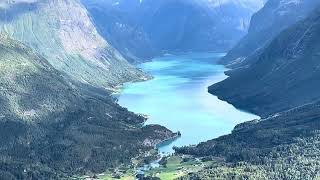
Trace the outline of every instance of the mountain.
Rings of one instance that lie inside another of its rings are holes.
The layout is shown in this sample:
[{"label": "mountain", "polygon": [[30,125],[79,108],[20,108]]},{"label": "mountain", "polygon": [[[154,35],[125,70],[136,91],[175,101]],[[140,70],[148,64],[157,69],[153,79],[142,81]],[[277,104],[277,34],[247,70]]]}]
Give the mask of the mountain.
[{"label": "mountain", "polygon": [[150,59],[158,54],[152,45],[149,36],[145,32],[142,26],[140,26],[134,16],[140,5],[139,1],[129,0],[124,3],[108,0],[101,1],[99,0],[81,0],[90,13],[95,24],[100,34],[106,39],[127,59],[131,62],[134,63],[144,60]]},{"label": "mountain", "polygon": [[249,29],[248,34],[244,37],[229,51],[225,57],[221,59],[220,63],[227,65],[232,68],[245,67],[253,63],[249,57],[260,51],[265,46],[269,44],[281,31],[285,29],[308,16],[316,6],[320,4],[320,1],[306,0],[269,0],[262,9],[253,15],[251,20]]},{"label": "mountain", "polygon": [[0,179],[56,179],[65,178],[75,174],[79,175],[87,173],[103,173],[106,169],[122,165],[131,164],[131,159],[153,149],[155,144],[175,135],[163,127],[155,125],[140,127],[145,120],[142,116],[138,116],[115,104],[114,100],[106,94],[103,90],[75,83],[71,81],[58,71],[54,69],[46,59],[28,47],[19,42],[1,36],[0,41],[0,105],[0,136],[1,140],[0,147]]},{"label": "mountain", "polygon": [[240,108],[261,115],[262,119],[243,123],[235,127],[231,134],[227,135],[190,147],[177,148],[177,153],[191,155],[204,160],[211,160],[212,164],[196,173],[192,173],[181,179],[316,179],[320,177],[319,171],[320,143],[320,85],[320,64],[319,60],[320,46],[320,7],[317,7],[307,18],[291,26],[283,31],[258,53],[250,57],[250,62],[255,62],[250,66],[229,72],[230,77],[223,81],[210,87],[210,92]]},{"label": "mountain", "polygon": [[43,55],[55,68],[76,80],[86,84],[90,84],[98,87],[111,88],[121,83],[144,78],[144,74],[133,67],[105,40],[100,36],[92,22],[86,10],[79,1],[75,0],[65,1],[67,0],[46,0],[42,1],[36,0],[20,0],[16,1],[10,1],[3,3],[0,12],[0,29],[12,38],[20,41],[35,49]]},{"label": "mountain", "polygon": [[217,51],[221,52],[230,48],[240,37],[246,33],[248,22],[253,11],[241,7],[231,1],[227,3],[220,4],[216,6],[210,1],[183,1],[178,0],[174,1],[168,1],[162,4],[155,10],[148,12],[150,19],[143,19],[143,25],[150,36],[154,43],[154,46],[163,51]]},{"label": "mountain", "polygon": [[284,31],[273,40],[259,53],[249,58],[249,61],[254,62],[250,67],[229,72],[230,77],[224,81],[214,85],[209,88],[210,92],[234,104],[238,107],[263,116],[292,108],[312,102],[317,101],[320,97],[318,84],[320,75],[319,66],[320,65],[318,60],[320,47],[319,41],[320,29],[319,10],[317,9],[310,17],[304,20]]},{"label": "mountain", "polygon": [[247,68],[231,71],[228,79],[209,88],[211,92],[245,110],[262,115],[262,119],[243,123],[235,127],[231,134],[190,147],[177,148],[177,153],[188,154],[200,158],[213,160],[213,164],[196,173],[192,173],[182,179],[291,179],[319,179],[319,162],[320,113],[319,74],[319,58],[320,46],[319,42],[320,32],[320,6],[307,18],[293,25],[276,36],[261,52],[249,58],[258,58],[251,61],[256,63]]},{"label": "mountain", "polygon": [[96,0],[82,0],[90,13],[99,31],[108,41],[113,42],[119,51],[126,57],[133,59],[147,59],[153,56],[162,54],[166,52],[209,51],[224,52],[232,47],[247,31],[249,22],[252,14],[262,7],[263,1],[244,0],[238,1],[234,0],[214,1],[204,0],[200,1],[190,0],[157,1],[145,0],[141,1],[137,0],[106,0],[102,1]]},{"label": "mountain", "polygon": [[122,83],[146,78],[144,74],[131,65],[105,40],[99,34],[92,23],[87,11],[78,0],[16,0],[12,1],[0,1],[0,27],[1,31],[0,40],[0,123],[0,179],[67,179],[74,175],[80,176],[86,174],[102,173],[109,168],[131,165],[133,160],[139,159],[143,156],[150,156],[150,152],[156,144],[176,135],[164,127],[156,125],[142,126],[146,119],[140,115],[137,115],[118,105],[106,89],[111,89]]}]

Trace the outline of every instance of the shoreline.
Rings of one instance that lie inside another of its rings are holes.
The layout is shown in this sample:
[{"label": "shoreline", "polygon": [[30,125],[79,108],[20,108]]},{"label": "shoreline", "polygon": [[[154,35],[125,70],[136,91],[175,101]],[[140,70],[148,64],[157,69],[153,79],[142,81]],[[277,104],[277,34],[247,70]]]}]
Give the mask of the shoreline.
[{"label": "shoreline", "polygon": [[[157,149],[162,145],[160,144],[166,144],[164,143],[172,142],[180,138],[182,135],[180,131],[173,133],[175,135],[171,137],[163,140],[155,145],[154,148]],[[161,154],[160,152],[159,154]]]},{"label": "shoreline", "polygon": [[[208,61],[208,63],[216,64],[219,66],[223,66],[222,71],[221,69],[221,74],[223,74],[223,77],[218,79],[208,80],[205,85],[206,86],[205,90],[203,90],[207,95],[207,92],[210,96],[214,96],[220,101],[222,101],[229,105],[233,106],[233,108],[238,110],[241,112],[251,114],[255,116],[257,116],[258,115],[249,112],[242,109],[238,109],[235,105],[232,104],[227,101],[223,100],[218,96],[214,94],[209,91],[209,87],[222,81],[228,78],[228,75],[225,74],[225,72],[231,70],[225,67],[225,66],[218,63],[215,63],[221,56],[225,54],[226,53],[218,53],[217,57],[212,57],[213,60]],[[120,99],[121,95],[123,92],[124,88],[126,88],[126,85],[134,84],[134,83],[146,81],[151,80],[153,79],[152,75],[149,71],[149,78],[137,80],[138,81],[132,81],[119,85],[116,89],[118,90],[113,93],[115,99]],[[175,133],[177,134],[172,137],[163,140],[155,145],[155,149],[156,148],[162,147],[168,145],[175,140],[181,137],[181,133],[179,136],[177,132]],[[152,120],[153,123],[153,119],[150,119],[148,114],[137,114],[136,112],[132,111],[134,113],[146,119],[144,123],[141,123],[142,126],[146,125],[148,122]],[[230,130],[231,131],[240,123],[236,123]],[[156,124],[160,125],[162,123],[158,121],[154,121],[156,122],[151,124]],[[251,119],[246,119],[245,122],[254,119],[258,118],[260,117],[255,117]],[[175,56],[172,54],[165,54],[162,56]],[[149,61],[147,62],[150,62],[157,61],[155,60],[157,59],[153,59]],[[227,134],[229,133],[223,133],[219,135],[222,136]],[[207,54],[205,54],[205,58],[210,58]],[[198,141],[200,142],[196,142],[197,145],[203,141]],[[215,139],[213,135],[211,139]],[[168,125],[163,127],[168,128]],[[218,59],[214,61],[212,61],[216,58]],[[143,71],[143,68],[139,70]],[[125,106],[121,106],[125,108],[127,107]],[[175,130],[181,130],[179,128]],[[161,154],[160,151],[159,154]]]}]

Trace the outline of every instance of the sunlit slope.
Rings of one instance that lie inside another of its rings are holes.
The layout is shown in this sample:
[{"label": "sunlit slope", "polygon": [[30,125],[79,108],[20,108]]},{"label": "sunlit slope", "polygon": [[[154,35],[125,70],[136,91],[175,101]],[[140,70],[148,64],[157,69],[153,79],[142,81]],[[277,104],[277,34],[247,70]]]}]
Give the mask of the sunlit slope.
[{"label": "sunlit slope", "polygon": [[53,112],[59,113],[57,112],[65,111],[68,106],[73,106],[75,101],[73,96],[76,94],[65,93],[74,90],[71,85],[64,81],[60,74],[43,58],[34,53],[31,49],[27,48],[20,44],[6,38],[1,37],[0,52],[1,56],[0,63],[0,101],[1,105],[0,110],[0,115],[3,119],[10,115],[13,118],[20,118],[26,120],[34,120],[44,118],[49,114]]},{"label": "sunlit slope", "polygon": [[87,12],[77,0],[43,0],[45,1],[26,2],[14,3],[5,7],[0,10],[0,27],[2,32],[7,34],[13,38],[21,41],[35,49],[43,55],[55,68],[80,81],[85,83],[89,83],[98,86],[111,87],[123,82],[136,79],[142,77],[142,73],[137,70],[127,63],[125,59],[98,34],[90,19],[87,14]]}]

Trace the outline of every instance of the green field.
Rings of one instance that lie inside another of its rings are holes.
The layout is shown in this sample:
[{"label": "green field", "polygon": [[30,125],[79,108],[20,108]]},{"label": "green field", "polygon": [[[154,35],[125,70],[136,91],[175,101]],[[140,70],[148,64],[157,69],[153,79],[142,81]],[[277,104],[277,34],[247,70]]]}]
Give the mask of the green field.
[{"label": "green field", "polygon": [[[197,160],[193,158],[185,158],[178,156],[171,156],[166,159],[166,161],[165,165],[158,168],[156,168],[146,172],[146,176],[158,177],[162,180],[172,180],[186,175],[191,172],[196,172],[201,170],[206,166],[212,162],[204,162],[206,163]],[[133,170],[129,170],[124,173],[116,173],[121,177],[115,177],[114,174],[110,173],[106,173],[98,176],[98,179],[103,180],[110,180],[114,179],[127,180],[134,180],[135,178],[135,174]]]}]

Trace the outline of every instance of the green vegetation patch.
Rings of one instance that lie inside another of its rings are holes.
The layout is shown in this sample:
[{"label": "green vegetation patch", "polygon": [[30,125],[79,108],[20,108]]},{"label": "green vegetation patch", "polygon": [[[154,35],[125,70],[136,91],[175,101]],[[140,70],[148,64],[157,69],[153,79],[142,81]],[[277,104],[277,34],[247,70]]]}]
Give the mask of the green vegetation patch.
[{"label": "green vegetation patch", "polygon": [[188,156],[171,156],[162,161],[163,165],[161,167],[157,168],[151,170],[146,173],[147,176],[156,177],[160,178],[162,180],[171,180],[179,178],[188,174],[197,172],[201,170],[209,164],[212,163],[211,161],[205,162],[192,158]]}]

